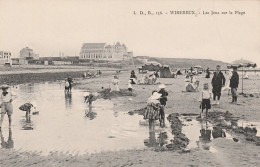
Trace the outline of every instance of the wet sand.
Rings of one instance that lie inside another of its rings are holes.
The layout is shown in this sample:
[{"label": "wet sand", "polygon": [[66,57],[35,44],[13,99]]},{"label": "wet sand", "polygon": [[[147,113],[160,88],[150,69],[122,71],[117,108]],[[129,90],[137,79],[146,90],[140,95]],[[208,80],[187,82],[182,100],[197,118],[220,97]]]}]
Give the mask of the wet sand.
[{"label": "wet sand", "polygon": [[[244,135],[230,131],[233,137],[237,138],[240,142],[236,142],[222,138],[218,138],[211,141],[208,145],[216,151],[211,152],[208,150],[197,148],[186,152],[185,150],[165,151],[159,152],[152,148],[136,150],[129,150],[108,152],[104,152],[86,155],[71,155],[68,153],[52,153],[47,156],[43,156],[37,153],[23,151],[0,149],[0,166],[89,166],[174,166],[260,166],[260,147],[256,146],[254,142],[248,141]],[[246,121],[255,122],[260,122],[260,105],[258,105],[259,98],[260,77],[252,75],[251,79],[244,81],[244,91],[249,96],[239,96],[238,101],[239,105],[230,104],[231,98],[224,90],[222,93],[221,104],[218,106],[212,106],[211,112],[220,112],[224,113],[228,111],[235,116]],[[178,79],[168,78],[167,79],[159,78],[157,82],[166,84],[169,95],[166,110],[166,114],[174,113],[185,114],[189,113],[196,114],[200,112],[198,99],[199,92],[191,93],[181,92],[184,88],[184,76],[178,76]],[[151,95],[152,90],[158,90],[158,85],[133,85],[133,96],[111,97],[111,101],[115,104],[113,109],[118,112],[126,112],[140,109],[145,107],[147,98]],[[82,80],[78,80],[74,88],[96,92],[102,91],[101,87],[109,88],[111,83],[113,72],[101,78],[88,79]],[[131,72],[122,72],[119,77],[121,89],[127,89],[127,82]],[[210,83],[211,80],[206,79],[202,75],[197,77],[201,85],[206,82]],[[241,92],[241,83],[239,90]],[[254,95],[251,98],[250,94]]]}]

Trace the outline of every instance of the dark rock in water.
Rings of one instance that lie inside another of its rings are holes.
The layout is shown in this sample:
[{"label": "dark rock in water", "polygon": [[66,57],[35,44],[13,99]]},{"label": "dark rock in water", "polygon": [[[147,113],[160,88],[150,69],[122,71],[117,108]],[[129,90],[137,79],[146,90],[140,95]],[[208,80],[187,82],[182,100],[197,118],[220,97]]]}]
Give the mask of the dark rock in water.
[{"label": "dark rock in water", "polygon": [[254,95],[252,94],[250,94],[250,97],[254,97]]},{"label": "dark rock in water", "polygon": [[233,138],[234,143],[235,142],[238,142],[240,140],[236,138]]},{"label": "dark rock in water", "polygon": [[36,111],[31,114],[35,115],[39,115],[39,111]]},{"label": "dark rock in water", "polygon": [[191,118],[187,118],[186,121],[188,121],[188,122],[193,120]]},{"label": "dark rock in water", "polygon": [[134,111],[129,111],[128,114],[130,115],[134,115]]}]

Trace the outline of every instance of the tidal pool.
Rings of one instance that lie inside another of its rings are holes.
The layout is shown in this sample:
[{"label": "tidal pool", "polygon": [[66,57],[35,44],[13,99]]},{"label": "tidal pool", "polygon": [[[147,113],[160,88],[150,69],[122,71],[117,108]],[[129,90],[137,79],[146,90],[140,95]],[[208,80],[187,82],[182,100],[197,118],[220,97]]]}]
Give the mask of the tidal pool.
[{"label": "tidal pool", "polygon": [[[168,134],[166,141],[172,139],[170,131],[165,132],[165,128],[160,128],[156,127],[156,132],[150,135],[148,126],[144,122],[142,116],[138,115],[131,116],[123,112],[116,112],[113,110],[114,106],[113,101],[100,99],[93,102],[92,107],[93,117],[87,117],[86,114],[89,110],[88,106],[84,101],[83,95],[85,91],[73,89],[71,94],[64,94],[64,85],[58,82],[47,83],[43,83],[20,85],[11,89],[17,94],[17,98],[13,103],[14,107],[13,122],[11,130],[8,130],[8,120],[6,116],[2,126],[1,142],[3,148],[12,148],[24,151],[35,151],[45,155],[52,151],[66,152],[74,154],[94,153],[104,151],[113,151],[125,149],[137,149],[144,148],[149,145],[149,139],[154,138],[157,142],[163,135]],[[19,110],[19,106],[33,100],[37,102],[39,115],[31,115],[31,122],[26,121],[25,116],[25,112]]]}]

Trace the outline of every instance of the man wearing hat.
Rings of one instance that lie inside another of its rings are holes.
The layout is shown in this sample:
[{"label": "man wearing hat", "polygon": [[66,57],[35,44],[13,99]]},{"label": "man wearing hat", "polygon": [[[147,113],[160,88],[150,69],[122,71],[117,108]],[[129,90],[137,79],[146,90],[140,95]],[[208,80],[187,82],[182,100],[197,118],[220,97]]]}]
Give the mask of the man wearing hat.
[{"label": "man wearing hat", "polygon": [[12,120],[11,116],[13,112],[13,107],[12,102],[16,96],[14,93],[8,91],[9,86],[8,85],[4,85],[0,88],[2,88],[2,94],[0,95],[1,105],[1,112],[0,127],[0,131],[1,129],[4,117],[5,114],[7,113],[9,120],[9,128],[11,128],[11,124]]},{"label": "man wearing hat", "polygon": [[237,67],[233,67],[233,70],[232,75],[230,81],[230,85],[229,85],[231,89],[232,97],[232,103],[237,103],[237,95],[238,97],[237,93],[237,89],[239,84],[239,76],[237,72]]},{"label": "man wearing hat", "polygon": [[[215,73],[214,71],[214,76],[213,76],[211,84],[212,84],[213,90],[212,89],[213,96],[213,100],[215,104],[219,104],[219,101],[220,99],[222,86],[226,85],[225,84],[225,78],[223,74],[220,70],[220,65],[217,65],[216,68],[217,69]],[[216,99],[217,96],[217,103],[215,103]]]},{"label": "man wearing hat", "polygon": [[161,84],[160,86],[159,84],[159,89],[160,89],[158,93],[159,93],[161,94],[160,103],[162,106],[160,112],[160,120],[161,118],[160,125],[163,126],[161,125],[162,123],[164,127],[165,125],[165,113],[164,109],[166,105],[168,93],[165,89],[167,87],[163,84]]}]

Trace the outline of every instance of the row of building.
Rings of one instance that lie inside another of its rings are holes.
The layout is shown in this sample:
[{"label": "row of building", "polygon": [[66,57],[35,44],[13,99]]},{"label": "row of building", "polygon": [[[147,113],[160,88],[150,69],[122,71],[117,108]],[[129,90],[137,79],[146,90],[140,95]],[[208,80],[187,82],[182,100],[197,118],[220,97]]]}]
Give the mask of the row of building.
[{"label": "row of building", "polygon": [[[76,57],[76,59],[78,58],[80,62],[81,61],[89,60],[100,61],[98,60],[105,61],[116,61],[129,60],[133,58],[133,52],[128,52],[127,47],[123,44],[121,45],[118,41],[116,44],[112,45],[108,45],[105,43],[85,43],[82,45],[79,57]],[[32,49],[28,47],[22,49],[21,48],[19,58],[12,58],[11,52],[0,51],[0,63],[1,65],[6,64],[27,64],[31,62],[34,63],[38,64],[42,64],[42,61],[48,61],[43,58],[39,58],[39,54],[34,53],[33,49]],[[65,59],[67,58],[58,59],[58,61],[55,57],[53,61],[56,64],[69,64],[73,63],[70,58]],[[73,56],[73,60],[75,60],[75,57],[74,58]],[[52,59],[54,58],[49,58]]]}]

